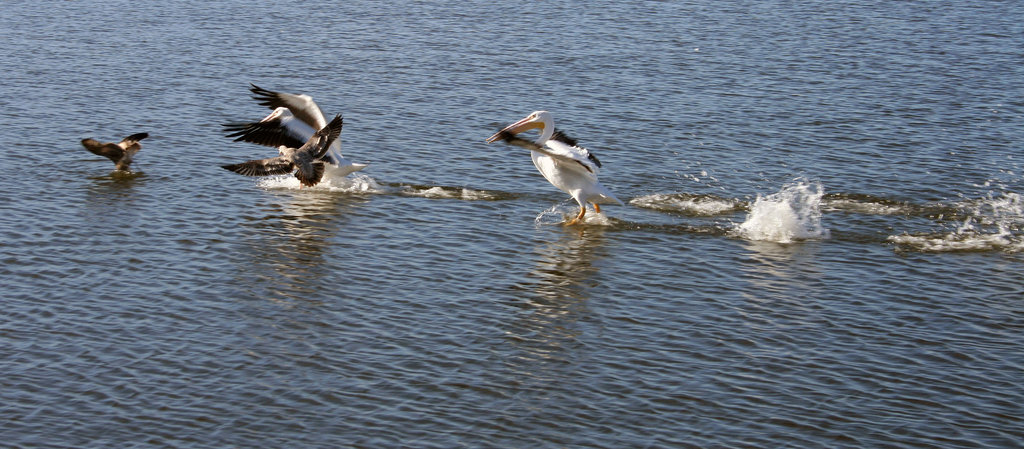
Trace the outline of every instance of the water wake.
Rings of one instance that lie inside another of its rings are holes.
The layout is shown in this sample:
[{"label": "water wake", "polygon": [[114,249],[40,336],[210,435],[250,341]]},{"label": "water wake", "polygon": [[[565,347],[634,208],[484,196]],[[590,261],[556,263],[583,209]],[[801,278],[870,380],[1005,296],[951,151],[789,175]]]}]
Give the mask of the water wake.
[{"label": "water wake", "polygon": [[[629,200],[628,204],[635,207],[701,219],[734,215],[746,211],[746,217],[739,225],[730,218],[725,224],[669,224],[639,223],[598,214],[592,208],[585,216],[582,224],[625,229],[645,229],[672,232],[721,234],[751,240],[784,243],[831,238],[831,233],[822,223],[823,212],[898,218],[902,217],[915,222],[937,223],[944,228],[938,231],[912,231],[894,235],[883,234],[875,238],[867,237],[867,241],[894,244],[898,251],[945,252],[985,251],[1024,252],[1024,200],[1020,194],[1006,192],[965,201],[921,204],[861,194],[837,193],[825,194],[821,183],[799,179],[782,186],[778,193],[758,196],[754,202],[703,194],[669,193],[643,195]],[[461,186],[422,185],[379,182],[370,176],[356,173],[345,177],[327,178],[314,187],[302,187],[294,176],[286,175],[262,178],[257,182],[261,188],[360,194],[379,194],[468,201],[502,201],[519,199],[529,195],[511,192],[473,189]],[[578,211],[575,202],[568,200],[552,206],[538,214],[534,220],[536,225],[559,225],[571,220]],[[848,240],[851,234],[847,232],[842,240]]]},{"label": "water wake", "polygon": [[260,179],[257,183],[259,187],[270,190],[296,190],[353,193],[382,194],[402,195],[438,199],[454,199],[472,201],[496,201],[512,199],[519,196],[508,192],[477,190],[464,187],[429,185],[414,185],[402,183],[384,183],[364,174],[353,174],[349,176],[326,178],[313,187],[306,187],[301,185],[297,178],[291,175],[272,176]]},{"label": "water wake", "polygon": [[743,201],[707,195],[699,195],[679,193],[671,194],[654,194],[642,196],[630,200],[629,204],[639,207],[664,212],[671,212],[694,216],[713,216],[732,213],[745,209],[747,206]]},{"label": "water wake", "polygon": [[501,199],[501,195],[491,192],[460,187],[434,186],[417,186],[403,185],[400,189],[400,193],[411,196],[417,196],[436,199],[455,199],[471,201],[483,200],[486,201],[493,201]]},{"label": "water wake", "polygon": [[959,206],[962,211],[959,215],[965,217],[952,230],[932,233],[895,235],[888,237],[888,241],[897,245],[897,249],[931,252],[1001,251],[1014,253],[1024,251],[1024,202],[1019,194],[1006,192],[999,196],[990,195],[983,199],[965,202]]},{"label": "water wake", "polygon": [[280,189],[341,192],[352,193],[380,193],[385,190],[378,182],[371,177],[363,174],[356,174],[349,177],[336,177],[326,178],[316,185],[311,187],[303,187],[295,176],[289,175],[273,176],[260,179],[257,183],[260,187],[267,189]]},{"label": "water wake", "polygon": [[734,231],[737,236],[751,240],[768,241],[783,243],[789,243],[800,240],[819,239],[829,239],[829,231],[822,226],[820,206],[824,192],[820,183],[810,183],[804,180],[799,180],[793,183],[785,185],[780,192],[766,196],[758,196],[745,221],[736,227]]}]

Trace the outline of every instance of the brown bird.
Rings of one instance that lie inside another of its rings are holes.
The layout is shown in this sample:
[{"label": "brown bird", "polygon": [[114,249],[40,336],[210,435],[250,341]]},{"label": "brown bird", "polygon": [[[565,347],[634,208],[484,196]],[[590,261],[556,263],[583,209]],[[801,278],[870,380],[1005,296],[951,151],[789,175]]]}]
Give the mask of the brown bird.
[{"label": "brown bird", "polygon": [[247,176],[264,176],[291,173],[294,169],[296,177],[302,185],[313,186],[320,182],[323,176],[325,168],[324,157],[331,145],[339,136],[342,130],[343,122],[341,115],[337,115],[331,122],[311,136],[301,148],[293,148],[283,144],[278,147],[280,155],[277,157],[258,160],[252,160],[239,164],[223,165],[222,168]]},{"label": "brown bird", "polygon": [[89,138],[81,140],[81,144],[88,150],[97,155],[106,157],[115,163],[115,170],[128,171],[134,155],[142,148],[138,142],[143,139],[148,137],[148,133],[137,133],[124,138],[121,142],[117,143],[110,142],[102,143],[96,140]]}]

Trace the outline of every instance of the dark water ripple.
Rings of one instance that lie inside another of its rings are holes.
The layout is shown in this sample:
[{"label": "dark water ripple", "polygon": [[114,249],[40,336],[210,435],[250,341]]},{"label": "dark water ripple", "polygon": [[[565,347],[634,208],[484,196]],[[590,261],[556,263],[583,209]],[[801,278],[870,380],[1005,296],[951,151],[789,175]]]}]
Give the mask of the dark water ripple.
[{"label": "dark water ripple", "polygon": [[[210,447],[637,447],[1016,448],[1024,438],[1024,360],[1022,170],[1021,7],[1014,3],[851,2],[812,4],[704,2],[499,5],[488,3],[265,5],[227,1],[208,3],[0,3],[0,107],[6,151],[0,151],[6,194],[0,198],[0,437],[9,448]],[[346,187],[297,190],[275,181],[255,182],[217,167],[265,153],[222,137],[220,123],[257,119],[267,112],[248,98],[248,84],[312,94],[328,113],[345,113],[345,156],[372,165]],[[482,141],[495,130],[537,108],[552,110],[559,126],[601,155],[603,182],[627,204],[575,228],[558,225],[575,206],[540,178],[520,150]],[[84,136],[112,140],[137,130],[150,132],[131,176],[112,175],[109,164],[78,147]],[[804,232],[794,241],[754,238],[739,228],[759,222],[758,230]]]}]

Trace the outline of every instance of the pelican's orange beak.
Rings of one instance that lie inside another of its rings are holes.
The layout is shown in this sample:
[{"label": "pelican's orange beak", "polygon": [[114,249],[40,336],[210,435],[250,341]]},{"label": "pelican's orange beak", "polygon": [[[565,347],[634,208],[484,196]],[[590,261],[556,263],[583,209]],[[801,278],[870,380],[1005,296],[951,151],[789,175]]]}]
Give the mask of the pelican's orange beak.
[{"label": "pelican's orange beak", "polygon": [[511,134],[513,135],[532,129],[544,128],[544,123],[538,120],[536,114],[532,114],[508,126],[493,135],[486,140],[488,144],[500,139],[503,134],[506,135]]}]

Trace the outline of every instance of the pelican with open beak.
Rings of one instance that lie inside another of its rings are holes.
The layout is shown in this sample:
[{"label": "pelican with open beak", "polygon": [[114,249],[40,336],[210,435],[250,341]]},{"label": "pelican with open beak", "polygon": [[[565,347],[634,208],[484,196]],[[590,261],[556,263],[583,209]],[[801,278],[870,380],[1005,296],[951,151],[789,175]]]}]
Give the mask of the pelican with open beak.
[{"label": "pelican with open beak", "polygon": [[[599,182],[597,177],[601,164],[595,155],[588,150],[579,146],[575,140],[554,129],[552,115],[546,111],[537,111],[524,118],[506,127],[486,140],[488,144],[501,139],[507,143],[529,149],[534,164],[543,176],[554,186],[572,196],[581,208],[579,214],[565,225],[579,224],[585,215],[587,202],[592,204],[596,212],[600,213],[600,204],[624,204]],[[540,129],[540,135],[532,142],[515,135],[532,129]]]}]

